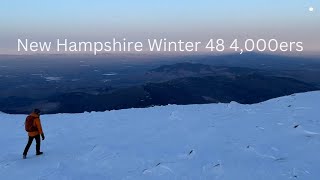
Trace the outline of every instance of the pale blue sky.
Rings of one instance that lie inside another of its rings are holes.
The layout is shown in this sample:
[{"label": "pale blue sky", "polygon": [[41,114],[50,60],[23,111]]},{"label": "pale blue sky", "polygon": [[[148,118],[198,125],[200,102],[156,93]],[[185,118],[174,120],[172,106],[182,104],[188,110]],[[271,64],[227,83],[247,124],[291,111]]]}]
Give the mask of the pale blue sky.
[{"label": "pale blue sky", "polygon": [[[320,17],[320,0],[314,0],[198,0],[119,0],[115,1],[101,0],[0,0],[0,50],[5,51],[15,49],[17,38],[30,38],[38,40],[49,40],[59,38],[71,38],[79,40],[104,40],[111,37],[121,37],[125,36],[136,40],[140,40],[148,36],[159,37],[165,36],[173,38],[204,39],[210,36],[232,37],[243,36],[251,36],[264,38],[271,37],[278,37],[286,40],[296,38],[305,41],[311,51],[319,47]],[[308,10],[310,6],[314,7],[314,13]]]}]

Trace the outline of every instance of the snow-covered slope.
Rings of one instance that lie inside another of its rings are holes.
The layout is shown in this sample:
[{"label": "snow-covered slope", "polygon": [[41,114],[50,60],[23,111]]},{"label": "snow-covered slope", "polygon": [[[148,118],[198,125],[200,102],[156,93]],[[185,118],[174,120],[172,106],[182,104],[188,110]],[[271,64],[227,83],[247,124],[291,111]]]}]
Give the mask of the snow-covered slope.
[{"label": "snow-covered slope", "polygon": [[179,179],[201,180],[205,179],[246,180],[298,179],[315,180],[320,178],[320,91],[284,97],[253,105],[241,105],[236,103],[226,104],[195,105],[179,106],[173,105],[143,109],[133,109],[105,112],[73,114],[42,115],[42,122],[46,136],[46,140],[42,142],[42,150],[46,152],[44,156],[35,156],[35,143],[30,149],[28,159],[22,160],[22,152],[28,138],[24,130],[24,124],[25,116],[0,114],[0,145],[0,180],[21,179],[27,180],[44,179],[60,180],[69,179],[107,179],[155,179],[164,180]]}]

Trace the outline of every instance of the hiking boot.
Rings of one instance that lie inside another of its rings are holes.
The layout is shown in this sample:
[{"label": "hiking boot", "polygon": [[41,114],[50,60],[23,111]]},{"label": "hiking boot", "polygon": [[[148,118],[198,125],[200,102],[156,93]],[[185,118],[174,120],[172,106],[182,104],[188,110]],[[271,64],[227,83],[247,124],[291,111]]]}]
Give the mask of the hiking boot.
[{"label": "hiking boot", "polygon": [[26,159],[26,155],[23,155],[23,159]]},{"label": "hiking boot", "polygon": [[44,153],[42,152],[37,152],[36,155],[42,155]]}]

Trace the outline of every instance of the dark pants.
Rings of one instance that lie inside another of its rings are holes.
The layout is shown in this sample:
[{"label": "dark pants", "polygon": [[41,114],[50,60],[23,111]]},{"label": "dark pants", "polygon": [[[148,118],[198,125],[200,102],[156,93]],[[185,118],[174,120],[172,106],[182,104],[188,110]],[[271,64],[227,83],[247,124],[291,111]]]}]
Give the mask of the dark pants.
[{"label": "dark pants", "polygon": [[40,141],[41,143],[40,139],[40,135],[36,135],[38,136],[31,137],[29,136],[28,142],[23,153],[23,155],[27,155],[29,149],[33,141],[34,138],[36,141],[36,153],[40,152]]}]

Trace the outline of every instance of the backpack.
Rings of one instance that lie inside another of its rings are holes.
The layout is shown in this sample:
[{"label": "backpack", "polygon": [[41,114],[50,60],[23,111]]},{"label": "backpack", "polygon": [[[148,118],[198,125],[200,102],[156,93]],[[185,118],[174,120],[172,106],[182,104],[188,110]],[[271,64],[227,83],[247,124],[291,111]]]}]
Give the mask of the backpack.
[{"label": "backpack", "polygon": [[35,125],[34,127],[34,123],[35,117],[28,115],[30,116],[27,116],[25,123],[25,130],[28,132],[33,132],[38,131],[38,129]]}]

